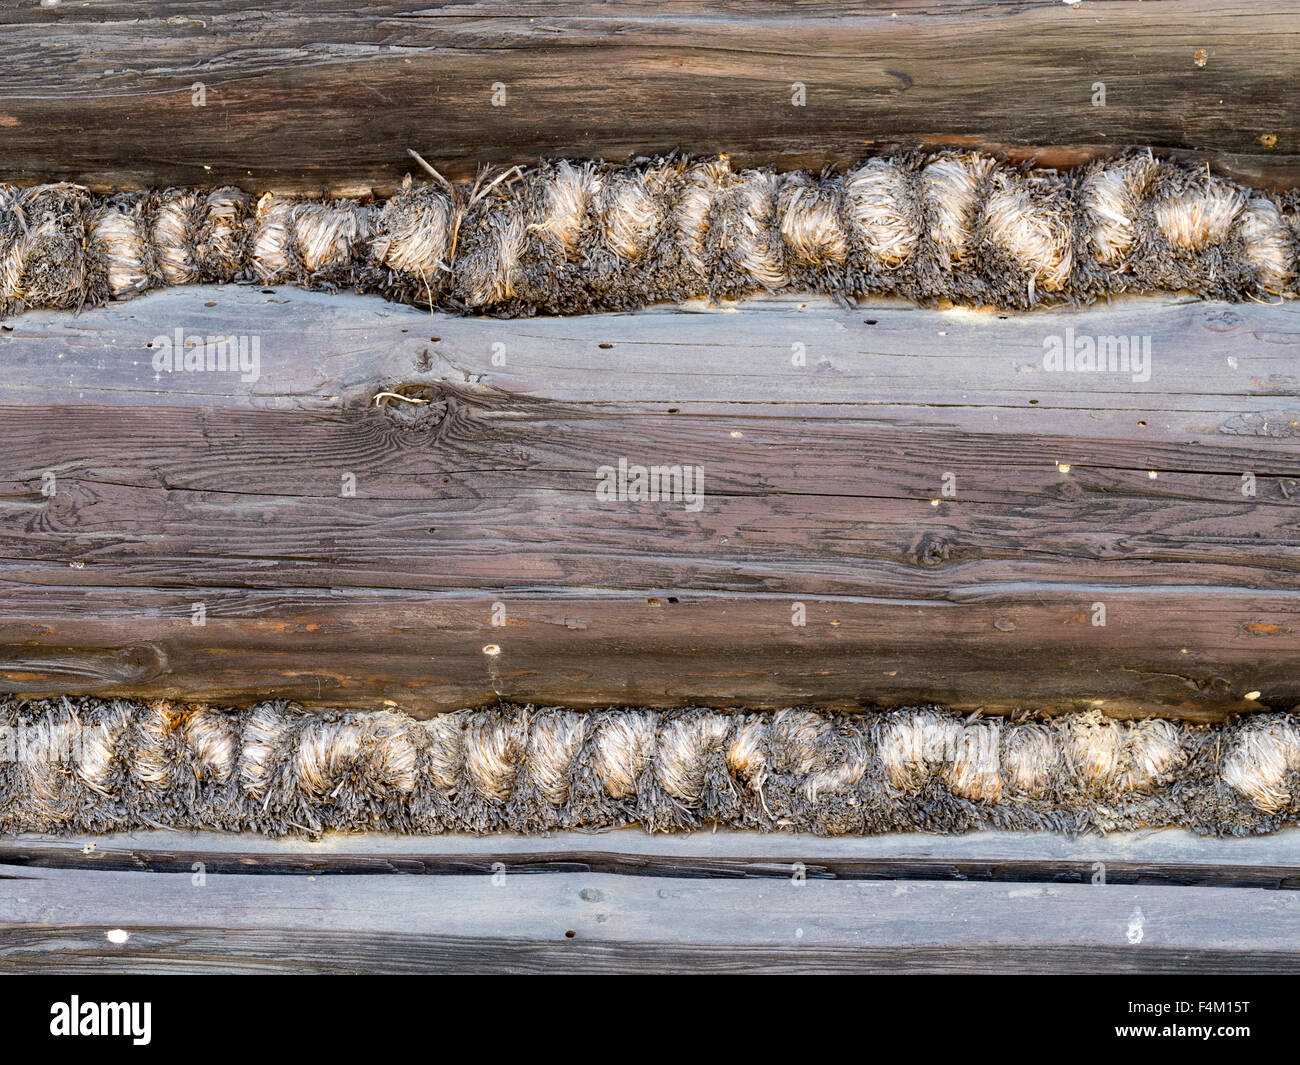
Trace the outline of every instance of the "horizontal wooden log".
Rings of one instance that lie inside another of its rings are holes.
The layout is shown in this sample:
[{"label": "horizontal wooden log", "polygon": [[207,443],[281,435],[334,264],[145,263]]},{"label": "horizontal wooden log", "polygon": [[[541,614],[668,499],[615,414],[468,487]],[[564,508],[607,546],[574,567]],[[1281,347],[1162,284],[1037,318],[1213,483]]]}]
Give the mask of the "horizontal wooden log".
[{"label": "horizontal wooden log", "polygon": [[668,879],[588,873],[422,877],[383,875],[342,877],[97,871],[0,866],[0,972],[147,972],[886,972],[1293,972],[1300,969],[1293,931],[1297,897],[1291,892],[1233,888],[830,881]]},{"label": "horizontal wooden log", "polygon": [[1300,889],[1299,834],[1294,830],[1238,839],[1213,839],[1173,829],[1072,838],[1048,833],[981,831],[955,836],[907,833],[862,837],[823,837],[786,833],[758,834],[725,830],[690,834],[652,834],[633,828],[600,833],[561,832],[545,836],[499,833],[487,838],[454,834],[425,839],[383,834],[328,834],[320,840],[272,839],[247,834],[159,831],[87,837],[21,835],[0,839],[0,866],[191,873],[198,862],[208,874],[342,874],[489,875],[493,873],[604,873],[676,878],[791,878],[1117,885]]},{"label": "horizontal wooden log", "polygon": [[[375,299],[236,287],[163,292],[79,315],[27,313],[0,329],[0,685],[15,692],[165,695],[240,702],[271,695],[336,705],[398,704],[419,713],[506,698],[588,706],[616,703],[856,706],[931,701],[1001,712],[1024,706],[1203,716],[1300,702],[1300,581],[1296,551],[1300,480],[1300,403],[1293,308],[1132,298],[1088,311],[1003,315],[876,304],[853,308],[785,299],[582,318],[503,321],[438,317]],[[1044,338],[1067,332],[1150,338],[1150,380],[1117,373],[1050,373],[1043,366]],[[620,461],[702,467],[703,501],[611,502],[597,498],[598,470]],[[257,338],[260,374],[156,371],[151,343],[176,333]]]},{"label": "horizontal wooden log", "polygon": [[818,166],[898,147],[957,143],[1006,150],[1012,158],[1063,166],[1128,145],[1152,146],[1189,159],[1208,160],[1247,181],[1290,186],[1300,183],[1300,118],[1289,97],[1297,78],[1300,13],[1289,0],[1128,0],[1101,5],[993,0],[978,4],[909,0],[882,6],[737,0],[706,11],[691,3],[498,2],[429,3],[272,0],[252,14],[224,2],[41,4],[8,0],[0,5],[0,180],[69,180],[127,186],[232,182],[260,190],[389,189],[409,170],[406,148],[418,149],[457,179],[472,175],[476,164],[532,162],[541,154],[618,158],[662,151],[731,152],[735,161]]}]

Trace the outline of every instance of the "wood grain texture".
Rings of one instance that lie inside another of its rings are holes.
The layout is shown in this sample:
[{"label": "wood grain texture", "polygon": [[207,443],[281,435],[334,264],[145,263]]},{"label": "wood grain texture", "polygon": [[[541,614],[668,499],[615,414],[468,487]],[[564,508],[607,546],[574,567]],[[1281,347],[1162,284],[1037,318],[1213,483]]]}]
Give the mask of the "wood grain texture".
[{"label": "wood grain texture", "polygon": [[872,837],[821,837],[792,833],[758,834],[725,830],[690,834],[651,834],[634,828],[602,832],[561,832],[546,836],[500,833],[487,838],[454,834],[424,839],[383,834],[328,834],[315,841],[272,839],[247,834],[157,831],[82,837],[22,835],[0,839],[0,866],[190,873],[199,862],[207,873],[345,875],[401,874],[450,875],[597,873],[675,878],[805,878],[1063,884],[1150,885],[1300,889],[1299,832],[1288,829],[1264,836],[1216,840],[1175,829],[1072,838],[1052,833],[981,831],[955,836],[903,833]]},{"label": "wood grain texture", "polygon": [[[420,713],[503,698],[580,705],[684,703],[855,706],[931,701],[1001,712],[1025,706],[1201,716],[1300,702],[1300,579],[1296,549],[1300,482],[1299,334],[1291,307],[1131,299],[1088,311],[1001,315],[874,304],[852,309],[787,299],[584,318],[517,321],[448,318],[358,297],[231,287],[162,292],[77,316],[29,313],[0,330],[0,685],[15,692],[165,695],[241,702],[272,695],[343,706],[392,702]],[[1043,371],[1043,337],[1065,331],[1151,336],[1152,378]],[[189,334],[259,337],[262,375],[154,372],[149,343],[180,328]],[[705,505],[599,501],[597,468],[628,462],[701,465]],[[432,401],[418,406],[374,397],[395,388]],[[793,603],[805,603],[807,625],[791,625]],[[1243,472],[1256,476],[1256,495],[1242,495]]]},{"label": "wood grain texture", "polygon": [[[1006,150],[1012,158],[1065,166],[1127,145],[1149,146],[1219,166],[1246,181],[1291,187],[1300,182],[1300,117],[1290,101],[1299,69],[1300,10],[1292,0],[1119,0],[1070,6],[1049,0],[902,0],[888,4],[737,0],[705,8],[686,2],[618,4],[548,0],[356,4],[273,0],[252,11],[214,0],[195,3],[123,2],[45,5],[7,0],[0,7],[0,180],[70,180],[126,186],[231,182],[260,190],[387,190],[409,170],[406,148],[416,148],[455,178],[470,177],[477,163],[528,163],[545,154],[610,158],[675,150],[732,153],[734,160],[817,167],[899,147],[956,144]],[[806,86],[806,105],[791,105],[795,82]],[[1106,86],[1106,106],[1092,104],[1098,82]],[[205,85],[205,106],[192,103],[196,82]],[[505,106],[491,104],[496,85],[505,86]]]},{"label": "wood grain texture", "polygon": [[[1026,972],[1294,972],[1300,968],[1293,932],[1300,894],[1256,889],[957,883],[877,883],[868,881],[686,880],[586,873],[538,875],[419,877],[388,875],[342,877],[206,875],[200,885],[191,873],[111,872],[0,866],[0,971],[9,972],[628,972],[963,972],[992,970]],[[114,928],[128,933],[124,944],[109,943],[106,933]]]}]

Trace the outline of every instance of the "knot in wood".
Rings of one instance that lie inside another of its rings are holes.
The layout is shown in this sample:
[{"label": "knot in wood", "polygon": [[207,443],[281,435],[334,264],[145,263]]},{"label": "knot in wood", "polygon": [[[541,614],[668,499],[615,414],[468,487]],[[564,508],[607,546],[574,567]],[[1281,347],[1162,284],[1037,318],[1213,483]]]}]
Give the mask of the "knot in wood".
[{"label": "knot in wood", "polygon": [[949,543],[942,537],[934,534],[926,534],[919,541],[914,551],[915,558],[918,565],[929,567],[940,566],[949,560],[951,548]]}]

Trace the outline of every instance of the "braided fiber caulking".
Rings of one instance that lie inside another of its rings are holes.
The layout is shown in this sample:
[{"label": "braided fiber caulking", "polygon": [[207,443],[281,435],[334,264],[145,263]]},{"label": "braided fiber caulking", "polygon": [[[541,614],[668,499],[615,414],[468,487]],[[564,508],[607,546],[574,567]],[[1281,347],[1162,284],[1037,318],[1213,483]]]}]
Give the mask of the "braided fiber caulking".
[{"label": "braided fiber caulking", "polygon": [[0,318],[28,307],[78,308],[164,286],[231,281],[370,291],[419,306],[506,316],[634,308],[656,302],[784,290],[854,297],[876,294],[1021,308],[1044,302],[1086,302],[1115,292],[1173,290],[1226,299],[1296,296],[1300,195],[1274,196],[1142,154],[1100,161],[1070,173],[1019,170],[975,153],[913,154],[872,160],[841,175],[730,169],[727,160],[660,159],[629,166],[559,162],[485,175],[472,187],[410,181],[385,203],[250,195],[238,189],[177,189],[98,196],[77,185],[0,186]]},{"label": "braided fiber caulking", "polygon": [[848,715],[789,710],[772,713],[726,713],[705,709],[576,711],[509,706],[416,720],[397,712],[308,712],[285,702],[268,702],[240,711],[177,703],[66,699],[0,701],[0,830],[69,833],[164,827],[259,831],[276,836],[338,830],[528,832],[641,824],[651,832],[726,827],[842,834],[918,830],[957,832],[983,826],[1080,832],[1178,825],[1205,834],[1255,834],[1300,821],[1300,718],[1262,712],[1213,729],[1159,719],[1116,723],[1095,712],[1019,723],[970,719],[933,707]]}]

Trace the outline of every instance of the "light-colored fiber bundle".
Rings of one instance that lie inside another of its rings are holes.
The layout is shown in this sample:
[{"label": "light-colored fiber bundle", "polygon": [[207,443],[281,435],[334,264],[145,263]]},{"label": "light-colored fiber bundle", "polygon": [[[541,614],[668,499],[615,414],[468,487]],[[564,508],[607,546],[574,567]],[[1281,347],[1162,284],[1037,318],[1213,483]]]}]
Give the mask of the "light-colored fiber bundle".
[{"label": "light-colored fiber bundle", "polygon": [[1099,161],[1072,173],[1016,169],[986,155],[953,152],[874,158],[842,174],[731,169],[726,157],[696,161],[674,156],[626,166],[561,161],[485,175],[471,187],[408,181],[384,202],[246,195],[241,189],[179,189],[98,196],[77,185],[0,186],[0,317],[31,307],[78,308],[168,285],[228,281],[370,291],[428,308],[506,316],[634,308],[657,302],[785,290],[853,298],[876,294],[1021,308],[1043,303],[1082,302],[1125,291],[1183,290],[1205,297],[1240,299],[1297,295],[1300,195],[1275,196],[1141,153]]},{"label": "light-colored fiber bundle", "polygon": [[587,712],[514,706],[450,713],[419,721],[398,712],[311,712],[277,701],[235,711],[178,703],[64,698],[0,701],[0,831],[101,832],[160,827],[258,831],[275,835],[358,829],[416,833],[589,829],[638,824],[652,831],[734,828],[868,834],[907,830],[957,832],[984,827],[1082,832],[1176,826],[1219,836],[1262,832],[1300,821],[1300,721],[1284,713],[1260,713],[1214,728],[1161,720],[1113,721],[1096,712],[1024,721],[969,719],[935,707],[845,715],[794,709],[770,713],[627,709]]}]

